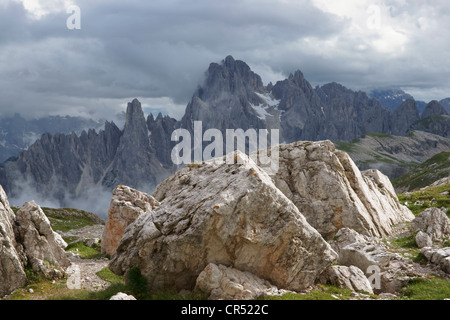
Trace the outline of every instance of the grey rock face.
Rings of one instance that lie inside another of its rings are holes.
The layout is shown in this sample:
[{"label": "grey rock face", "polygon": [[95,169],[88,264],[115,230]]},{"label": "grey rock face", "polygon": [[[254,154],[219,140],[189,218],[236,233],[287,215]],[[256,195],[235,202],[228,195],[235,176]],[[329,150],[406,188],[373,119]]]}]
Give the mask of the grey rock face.
[{"label": "grey rock face", "polygon": [[154,148],[158,146],[157,142],[152,143],[142,109],[141,105],[137,99],[128,105],[126,122],[123,132],[114,123],[106,122],[104,130],[97,133],[95,130],[83,131],[79,137],[74,133],[69,135],[59,134],[53,135],[45,134],[15,161],[6,163],[0,170],[0,182],[5,182],[8,194],[15,195],[21,194],[23,185],[29,186],[42,196],[59,201],[63,208],[67,199],[88,197],[86,193],[93,188],[106,189],[111,190],[122,183],[148,191],[153,191],[157,183],[168,177],[173,171],[172,167],[162,165],[158,158],[163,158],[168,156],[156,152]]},{"label": "grey rock face", "polygon": [[149,132],[150,143],[152,149],[155,153],[157,158],[162,165],[167,168],[172,168],[173,166],[171,156],[171,152],[176,143],[171,140],[172,133],[179,128],[180,124],[178,121],[168,116],[164,116],[160,113],[155,119],[153,115],[149,115],[147,119],[147,125]]},{"label": "grey rock face", "polygon": [[316,230],[311,227],[292,202],[277,189],[265,172],[244,154],[236,152],[236,164],[218,164],[211,160],[204,163],[189,166],[159,185],[154,197],[161,202],[161,206],[151,214],[143,214],[127,228],[109,266],[112,271],[118,274],[124,274],[133,267],[138,267],[147,278],[150,289],[167,287],[191,290],[195,287],[196,279],[209,263],[221,264],[235,268],[241,271],[248,271],[280,288],[290,290],[301,290],[312,284],[317,277],[337,256]]},{"label": "grey rock face", "polygon": [[408,99],[402,103],[399,107],[395,109],[392,119],[392,134],[402,136],[406,135],[409,131],[412,124],[419,120],[420,120],[419,112],[415,100]]},{"label": "grey rock face", "polygon": [[2,187],[0,185],[0,297],[1,297],[10,293],[14,290],[26,284],[27,280],[24,270],[24,264],[26,263],[26,259],[21,248],[20,248],[16,242],[13,228],[15,219],[14,214],[11,209],[5,193]]},{"label": "grey rock face", "polygon": [[282,111],[281,122],[280,127],[284,141],[289,142],[300,140],[319,140],[323,138],[326,127],[324,110],[325,106],[316,92],[300,71],[296,71],[295,73],[290,75],[288,79],[276,83],[272,89],[272,93],[275,99],[280,101],[278,109]]},{"label": "grey rock face", "polygon": [[204,130],[211,128],[220,129],[223,133],[227,129],[232,129],[265,128],[265,124],[258,116],[257,112],[252,108],[251,104],[258,105],[262,102],[257,93],[266,93],[260,77],[252,71],[248,65],[241,61],[236,61],[233,57],[229,56],[220,64],[212,63],[207,71],[204,85],[197,89],[191,101],[188,105],[184,116],[181,121],[181,126],[186,129],[193,132],[193,121],[202,121],[204,125]]},{"label": "grey rock face", "polygon": [[325,107],[324,112],[327,117],[327,130],[322,132],[323,136],[322,139],[328,139],[336,141],[349,141],[360,137],[365,134],[373,132],[390,133],[392,129],[391,116],[391,111],[385,107],[376,99],[371,99],[363,92],[354,92],[337,83],[331,83],[316,89]]},{"label": "grey rock face", "polygon": [[16,157],[24,150],[40,138],[42,134],[47,133],[53,134],[60,133],[70,134],[72,132],[81,133],[82,130],[89,128],[96,128],[102,125],[94,120],[77,117],[63,116],[53,116],[36,119],[27,120],[17,114],[9,117],[1,117],[0,122],[0,164],[11,157]]},{"label": "grey rock face", "polygon": [[420,130],[436,134],[442,136],[446,137],[450,137],[450,115],[446,110],[440,103],[436,101],[431,101],[427,106],[422,115],[422,120],[414,123],[411,128],[415,130]]},{"label": "grey rock face", "polygon": [[429,103],[425,109],[422,115],[422,119],[425,119],[432,116],[447,115],[449,115],[443,106],[438,102],[434,100]]},{"label": "grey rock face", "polygon": [[43,273],[48,279],[62,278],[64,275],[64,269],[70,265],[70,261],[66,257],[63,245],[68,246],[64,242],[59,234],[55,233],[52,229],[49,221],[40,207],[35,202],[26,202],[19,210],[16,215],[15,228],[17,235],[18,241],[23,245],[24,251],[34,271]]},{"label": "grey rock face", "polygon": [[107,172],[103,183],[109,187],[113,187],[122,184],[137,187],[143,190],[153,189],[164,174],[158,174],[163,170],[150,145],[149,133],[140,102],[136,98],[127,106],[126,121],[125,126],[113,160],[111,169]]},{"label": "grey rock face", "polygon": [[414,97],[402,90],[397,88],[384,88],[382,89],[376,89],[369,92],[369,96],[378,100],[385,106],[394,111],[403,103],[407,100],[414,100]]},{"label": "grey rock face", "polygon": [[94,130],[83,131],[79,137],[74,133],[69,135],[59,134],[53,135],[45,134],[26,151],[21,154],[16,162],[9,162],[5,164],[6,180],[9,193],[13,195],[21,193],[21,185],[27,182],[41,194],[53,199],[64,200],[66,193],[75,196],[81,196],[87,186],[101,184],[105,171],[113,161],[121,133],[115,124],[106,122],[105,130],[98,133]]}]

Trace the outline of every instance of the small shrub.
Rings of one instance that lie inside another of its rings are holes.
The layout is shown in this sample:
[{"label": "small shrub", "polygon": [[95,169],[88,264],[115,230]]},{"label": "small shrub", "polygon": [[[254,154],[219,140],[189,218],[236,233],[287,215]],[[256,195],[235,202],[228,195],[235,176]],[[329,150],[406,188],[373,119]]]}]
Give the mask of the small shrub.
[{"label": "small shrub", "polygon": [[132,267],[129,271],[127,275],[128,285],[133,295],[137,297],[137,298],[146,295],[147,291],[147,279],[141,273],[140,269],[136,267]]}]

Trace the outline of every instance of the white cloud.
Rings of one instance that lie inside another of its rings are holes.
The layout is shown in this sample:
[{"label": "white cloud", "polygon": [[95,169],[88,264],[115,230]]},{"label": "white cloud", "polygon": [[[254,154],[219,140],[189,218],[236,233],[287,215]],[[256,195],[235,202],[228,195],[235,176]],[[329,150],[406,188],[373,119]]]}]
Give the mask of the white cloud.
[{"label": "white cloud", "polygon": [[40,19],[44,16],[49,14],[56,13],[65,12],[68,7],[74,4],[74,1],[70,0],[15,0],[22,3],[24,7],[30,14],[32,18],[36,19]]}]

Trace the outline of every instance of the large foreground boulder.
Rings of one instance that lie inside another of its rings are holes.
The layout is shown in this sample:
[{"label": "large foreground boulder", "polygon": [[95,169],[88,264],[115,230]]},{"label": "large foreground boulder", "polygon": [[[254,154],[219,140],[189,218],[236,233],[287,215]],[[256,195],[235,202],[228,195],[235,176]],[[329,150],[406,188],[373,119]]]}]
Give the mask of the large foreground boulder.
[{"label": "large foreground boulder", "polygon": [[24,270],[24,263],[26,262],[26,258],[23,253],[23,252],[16,242],[13,228],[15,216],[11,209],[6,195],[2,187],[0,185],[0,297],[8,294],[14,290],[26,284],[27,280]]},{"label": "large foreground boulder", "polygon": [[[279,154],[279,167],[277,171],[272,170],[272,166],[263,167],[270,175],[279,189],[294,203],[310,224],[320,232],[327,240],[331,240],[339,230],[346,227],[355,230],[362,235],[383,237],[393,234],[396,225],[413,220],[414,216],[409,209],[399,203],[394,189],[388,178],[377,170],[371,170],[361,173],[347,153],[337,150],[331,141],[322,141],[318,142],[297,142],[286,145],[277,146]],[[273,147],[266,150],[259,150],[257,154],[274,154]]]},{"label": "large foreground boulder", "polygon": [[115,252],[127,226],[136,220],[141,214],[149,212],[153,210],[159,206],[159,203],[152,196],[126,186],[120,185],[113,191],[113,195],[108,212],[108,217],[106,222],[102,240],[102,245],[101,252],[111,255]]},{"label": "large foreground boulder", "polygon": [[40,207],[33,201],[24,204],[19,210],[16,215],[15,228],[18,241],[22,244],[26,256],[34,271],[43,273],[48,279],[62,278],[64,275],[64,269],[70,265],[70,262],[66,256],[64,249],[67,245],[58,233],[54,232],[48,219]]},{"label": "large foreground boulder", "polygon": [[217,164],[214,160],[198,164],[193,164],[178,172],[158,186],[154,197],[161,202],[160,207],[149,214],[140,215],[135,222],[128,226],[116,251],[113,255],[109,267],[115,274],[124,274],[133,267],[138,267],[148,280],[149,289],[168,288],[193,290],[200,273],[211,263],[231,267],[244,272],[249,272],[281,289],[299,291],[313,284],[318,275],[333,263],[337,256],[326,241],[306,220],[295,205],[274,185],[271,178],[243,153],[235,152],[235,164]]}]

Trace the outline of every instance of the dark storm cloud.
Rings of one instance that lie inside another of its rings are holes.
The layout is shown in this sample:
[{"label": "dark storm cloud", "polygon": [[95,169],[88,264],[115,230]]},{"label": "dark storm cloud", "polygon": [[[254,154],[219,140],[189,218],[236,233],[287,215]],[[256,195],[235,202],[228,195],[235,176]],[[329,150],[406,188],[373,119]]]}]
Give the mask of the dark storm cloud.
[{"label": "dark storm cloud", "polygon": [[0,115],[12,111],[6,106],[14,106],[14,111],[37,115],[52,113],[86,113],[86,108],[92,113],[103,113],[95,111],[98,99],[117,99],[116,111],[131,97],[152,98],[170,97],[176,105],[186,105],[196,87],[200,82],[210,62],[218,62],[230,53],[240,59],[249,59],[253,56],[263,55],[267,47],[283,47],[284,43],[306,36],[326,37],[337,31],[340,21],[331,19],[308,2],[246,1],[106,1],[75,1],[81,10],[82,30],[68,30],[65,25],[68,15],[64,9],[45,15],[39,19],[30,19],[22,6],[14,1],[8,1],[0,14],[2,29],[0,41],[0,61],[3,72],[0,77],[2,103]]},{"label": "dark storm cloud", "polygon": [[[72,1],[81,8],[81,30],[67,30],[66,25],[68,14],[63,0],[39,0],[43,7],[52,3],[50,12],[36,20],[18,0],[0,0],[0,116],[15,112],[28,116],[41,116],[51,114],[87,115],[106,118],[123,110],[130,99],[138,97],[149,112],[165,110],[170,114],[180,116],[196,87],[201,82],[210,62],[219,62],[229,54],[246,62],[263,76],[264,82],[279,80],[300,68],[310,81],[318,84],[333,81],[341,82],[350,87],[388,85],[402,85],[412,87],[425,96],[428,89],[445,94],[450,71],[446,60],[448,44],[443,40],[448,31],[442,28],[448,19],[448,4],[438,1],[436,7],[416,1],[407,4],[403,1],[362,1],[359,12],[342,12],[324,9],[322,0],[258,0],[236,1],[187,0],[142,1],[86,0]],[[382,5],[384,17],[382,27],[377,33],[365,30],[366,8],[373,3]],[[356,1],[346,1],[350,6]]]}]

